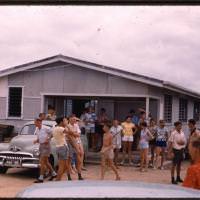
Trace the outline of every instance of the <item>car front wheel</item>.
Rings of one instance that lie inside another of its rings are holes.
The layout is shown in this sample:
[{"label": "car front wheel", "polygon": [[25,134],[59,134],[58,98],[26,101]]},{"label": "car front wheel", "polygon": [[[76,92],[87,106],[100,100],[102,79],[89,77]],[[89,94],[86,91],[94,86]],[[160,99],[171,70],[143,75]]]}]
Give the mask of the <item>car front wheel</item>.
[{"label": "car front wheel", "polygon": [[5,174],[7,172],[8,168],[9,167],[2,167],[1,165],[0,170],[0,174]]}]

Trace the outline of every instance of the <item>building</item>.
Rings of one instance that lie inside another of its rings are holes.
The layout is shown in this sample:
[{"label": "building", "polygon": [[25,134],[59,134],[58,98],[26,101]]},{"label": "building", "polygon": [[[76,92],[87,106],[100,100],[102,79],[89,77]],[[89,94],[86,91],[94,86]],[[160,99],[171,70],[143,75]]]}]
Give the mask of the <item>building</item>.
[{"label": "building", "polygon": [[125,116],[129,113],[130,109],[144,108],[148,114],[150,111],[154,119],[165,119],[168,125],[172,125],[174,121],[179,120],[186,124],[188,118],[194,118],[199,120],[200,108],[200,94],[169,82],[124,71],[113,68],[92,63],[61,55],[51,57],[7,69],[0,71],[0,123],[13,124],[17,128],[21,127],[24,122],[31,120],[38,116],[38,113],[47,111],[49,105],[55,107],[57,115],[66,115],[72,113],[80,114],[84,107],[92,104],[95,108],[97,113],[101,107],[106,108],[108,114],[111,119],[116,118],[123,120]]}]

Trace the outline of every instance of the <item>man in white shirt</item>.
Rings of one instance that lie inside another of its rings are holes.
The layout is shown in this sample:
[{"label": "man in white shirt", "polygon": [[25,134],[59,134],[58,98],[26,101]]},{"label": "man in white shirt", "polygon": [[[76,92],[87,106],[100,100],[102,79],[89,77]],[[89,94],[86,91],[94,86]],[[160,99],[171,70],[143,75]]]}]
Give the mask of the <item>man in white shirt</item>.
[{"label": "man in white shirt", "polygon": [[[184,133],[182,130],[182,123],[178,121],[174,123],[175,129],[171,134],[168,141],[169,149],[169,155],[172,155],[173,159],[171,171],[171,178],[172,184],[178,184],[178,182],[183,182],[180,177],[181,167],[181,163],[183,159],[184,148],[186,147],[186,138]],[[174,176],[175,172],[175,168],[177,172],[177,179],[175,180]]]},{"label": "man in white shirt", "polygon": [[56,173],[53,169],[50,163],[49,162],[49,158],[51,151],[50,141],[52,136],[52,132],[50,129],[42,127],[42,120],[38,118],[34,120],[36,121],[35,122],[37,138],[33,143],[39,143],[40,161],[40,174],[39,178],[34,182],[37,183],[42,183],[44,180],[44,176],[46,168],[51,172],[52,178],[56,177],[57,174]]}]

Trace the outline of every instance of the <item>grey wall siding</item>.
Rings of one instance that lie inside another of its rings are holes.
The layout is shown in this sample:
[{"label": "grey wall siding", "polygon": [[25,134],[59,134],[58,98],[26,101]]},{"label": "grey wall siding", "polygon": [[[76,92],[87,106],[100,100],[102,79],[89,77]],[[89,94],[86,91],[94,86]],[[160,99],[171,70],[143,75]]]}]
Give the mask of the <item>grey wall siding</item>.
[{"label": "grey wall siding", "polygon": [[0,97],[0,119],[5,119],[6,117],[6,108],[7,104],[6,106],[7,102],[7,98],[5,97]]},{"label": "grey wall siding", "polygon": [[14,85],[18,86],[16,85],[24,86],[24,72],[19,72],[21,73],[16,73],[8,76],[8,84],[9,86],[13,85],[16,86]]},{"label": "grey wall siding", "polygon": [[33,71],[27,71],[14,74],[9,76],[9,85],[20,85],[24,86],[24,96],[32,96],[36,97],[40,96],[40,92],[47,93],[79,93],[86,94],[84,93],[104,94],[117,94],[140,95],[148,95],[148,85],[118,77],[110,75],[105,73],[83,68],[73,65],[68,65],[65,67],[61,67],[55,68],[55,65],[52,65],[52,70],[48,64],[48,67],[44,67]]},{"label": "grey wall siding", "polygon": [[134,81],[122,78],[115,76],[109,75],[108,78],[108,88],[107,92],[113,94],[126,94],[135,95],[133,94],[142,95],[147,95],[148,93],[148,89],[147,85]]},{"label": "grey wall siding", "polygon": [[41,99],[31,98],[24,98],[23,103],[23,118],[26,119],[35,119],[33,118],[38,117],[39,112],[40,114],[41,104]]},{"label": "grey wall siding", "polygon": [[30,72],[24,72],[24,96],[40,96],[41,89],[42,91],[43,89],[43,72],[34,72],[28,71]]},{"label": "grey wall siding", "polygon": [[107,74],[99,72],[97,72],[93,70],[85,69],[75,66],[65,67],[64,86],[64,93],[98,93],[96,94],[106,93],[107,87]]},{"label": "grey wall siding", "polygon": [[64,69],[62,68],[57,69],[59,70],[54,69],[46,71],[43,72],[43,90],[40,91],[46,92],[50,92],[54,93],[59,92],[57,93],[61,92],[62,94],[63,90],[63,86],[64,74]]}]

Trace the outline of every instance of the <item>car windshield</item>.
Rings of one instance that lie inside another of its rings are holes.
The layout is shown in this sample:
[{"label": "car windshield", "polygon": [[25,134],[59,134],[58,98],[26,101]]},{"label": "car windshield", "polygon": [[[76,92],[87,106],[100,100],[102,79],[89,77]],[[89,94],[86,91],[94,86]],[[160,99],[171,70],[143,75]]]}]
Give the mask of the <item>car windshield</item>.
[{"label": "car windshield", "polygon": [[[34,124],[28,124],[30,125],[25,125],[22,129],[20,135],[35,135],[36,127]],[[46,125],[42,125],[43,128],[46,128],[49,129],[53,127]]]}]

